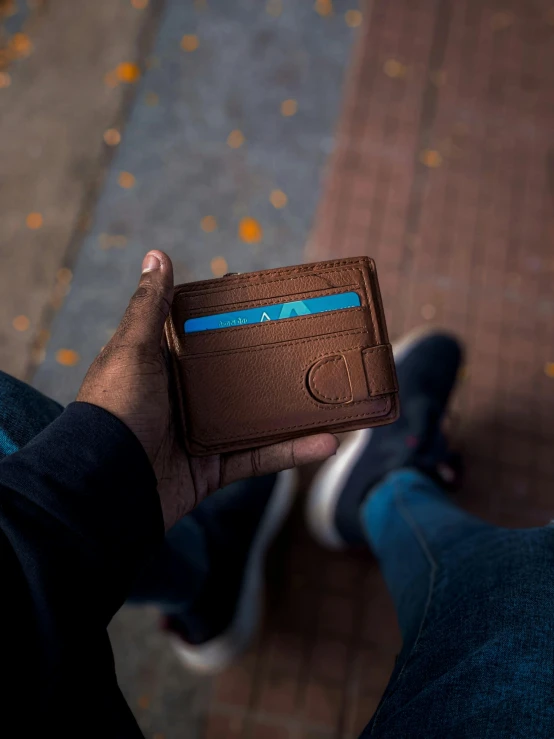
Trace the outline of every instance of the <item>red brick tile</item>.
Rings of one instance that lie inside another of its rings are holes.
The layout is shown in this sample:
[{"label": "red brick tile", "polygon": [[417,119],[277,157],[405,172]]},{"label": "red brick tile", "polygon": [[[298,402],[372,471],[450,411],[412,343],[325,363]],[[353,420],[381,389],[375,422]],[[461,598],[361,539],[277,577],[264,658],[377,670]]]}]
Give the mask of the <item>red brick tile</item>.
[{"label": "red brick tile", "polygon": [[351,735],[359,737],[362,732],[370,721],[378,707],[380,700],[380,696],[374,695],[375,696],[366,697],[354,706],[347,720],[347,725]]},{"label": "red brick tile", "polygon": [[216,702],[223,705],[228,705],[242,707],[246,707],[250,701],[253,685],[253,674],[255,663],[255,659],[254,655],[248,655],[240,661],[215,678],[214,683],[213,695]]},{"label": "red brick tile", "polygon": [[[553,508],[554,386],[543,370],[553,345],[551,276],[545,269],[554,232],[544,164],[551,145],[552,114],[546,101],[554,83],[554,48],[535,39],[543,25],[531,17],[523,0],[512,2],[519,23],[502,33],[491,34],[492,7],[467,0],[454,3],[442,68],[447,71],[447,83],[438,88],[434,117],[421,119],[423,94],[429,81],[428,58],[435,28],[434,4],[374,0],[370,21],[362,30],[353,59],[333,157],[310,242],[310,259],[366,253],[376,257],[390,334],[396,338],[405,329],[423,322],[422,305],[434,306],[433,322],[462,333],[468,345],[468,374],[458,404],[459,434],[467,460],[466,484],[458,500],[478,514],[519,524],[540,520],[549,507]],[[295,739],[332,739],[342,726],[345,739],[353,739],[372,717],[401,643],[392,603],[373,564],[350,568],[348,560],[308,546],[303,543],[290,567],[290,583],[272,616],[277,626],[301,635],[300,646],[269,638],[257,693],[259,702],[277,718],[282,712],[319,726],[319,730],[301,733]],[[440,168],[426,170],[417,160],[422,148],[436,148],[444,155]],[[389,58],[401,59],[410,67],[406,79],[390,79],[382,69]],[[227,705],[241,705],[250,689],[233,686],[219,692]],[[533,135],[528,135],[528,120],[532,112]],[[313,640],[310,653],[301,638]],[[522,85],[522,59],[526,61]]]},{"label": "red brick tile", "polygon": [[267,723],[258,719],[252,726],[250,736],[251,739],[293,739],[293,732],[286,726],[277,724]]},{"label": "red brick tile", "polygon": [[270,671],[286,675],[296,675],[299,671],[305,655],[305,640],[300,634],[290,631],[276,630],[271,636],[268,642],[269,660],[269,667]]},{"label": "red brick tile", "polygon": [[277,674],[266,676],[261,686],[257,705],[260,710],[269,713],[289,715],[295,711],[299,684],[296,678],[287,677]]},{"label": "red brick tile", "polygon": [[314,646],[311,661],[311,676],[317,680],[329,682],[341,683],[346,679],[349,665],[349,652],[348,645],[344,642],[319,638]]},{"label": "red brick tile", "polygon": [[242,717],[224,715],[216,713],[210,713],[207,718],[204,739],[242,739],[244,736],[244,722]]},{"label": "red brick tile", "polygon": [[383,583],[380,590],[370,593],[363,612],[361,634],[364,643],[378,645],[381,650],[396,654],[400,651],[402,642],[393,602]]},{"label": "red brick tile", "polygon": [[305,719],[315,724],[320,724],[325,727],[332,727],[337,726],[341,712],[343,697],[343,692],[341,688],[333,687],[312,681],[307,684],[305,692],[304,713]]},{"label": "red brick tile", "polygon": [[355,594],[360,582],[366,564],[364,559],[360,560],[352,556],[342,555],[336,556],[328,563],[326,577],[326,585],[328,589],[342,594],[349,595]]},{"label": "red brick tile", "polygon": [[326,594],[322,597],[319,609],[318,620],[318,626],[321,633],[341,637],[348,637],[353,633],[354,605],[353,599],[337,595]]},{"label": "red brick tile", "polygon": [[389,653],[384,653],[376,648],[372,649],[362,649],[361,647],[357,656],[357,665],[356,667],[358,680],[357,685],[357,691],[360,696],[376,696],[380,697],[384,692],[388,684],[394,668],[396,660],[396,656]]},{"label": "red brick tile", "polygon": [[388,684],[394,665],[394,659],[392,655],[386,655],[376,650],[360,650],[356,667],[356,679],[352,685],[346,711],[346,731],[349,736],[357,737],[372,717]]},{"label": "red brick tile", "polygon": [[319,597],[319,593],[308,586],[291,590],[285,594],[285,601],[281,604],[279,616],[279,627],[288,631],[296,631],[299,633],[303,633],[312,628],[316,615],[316,607]]},{"label": "red brick tile", "polygon": [[538,473],[551,481],[554,477],[554,458],[553,447],[548,442],[544,443],[539,442],[536,446],[536,461]]}]

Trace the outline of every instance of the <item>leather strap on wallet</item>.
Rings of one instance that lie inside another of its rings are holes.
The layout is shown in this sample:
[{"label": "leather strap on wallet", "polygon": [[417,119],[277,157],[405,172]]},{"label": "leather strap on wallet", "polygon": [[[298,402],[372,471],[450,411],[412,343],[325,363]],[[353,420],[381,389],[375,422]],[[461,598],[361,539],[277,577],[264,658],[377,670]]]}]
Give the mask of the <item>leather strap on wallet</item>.
[{"label": "leather strap on wallet", "polygon": [[[166,325],[166,337],[171,355],[177,407],[186,448],[192,455],[209,455],[253,447],[322,431],[341,432],[389,423],[398,417],[398,389],[391,347],[389,343],[374,262],[369,257],[359,257],[222,277],[217,279],[185,284],[176,287],[171,313]],[[356,307],[297,315],[271,321],[267,313],[259,323],[243,325],[227,322],[220,328],[185,333],[185,322],[190,319],[231,313],[301,301],[303,305],[313,305],[309,299],[355,293]]]}]

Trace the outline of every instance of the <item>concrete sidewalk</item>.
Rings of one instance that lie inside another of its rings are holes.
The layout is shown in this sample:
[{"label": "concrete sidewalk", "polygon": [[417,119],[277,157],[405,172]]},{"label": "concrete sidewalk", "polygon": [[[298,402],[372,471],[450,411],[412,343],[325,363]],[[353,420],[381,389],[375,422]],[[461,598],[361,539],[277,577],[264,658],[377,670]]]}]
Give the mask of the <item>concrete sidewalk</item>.
[{"label": "concrete sidewalk", "polygon": [[127,0],[98,0],[94,4],[57,0],[45,4],[34,2],[29,10],[22,0],[4,6],[0,60],[0,156],[3,186],[0,190],[0,291],[1,299],[0,342],[0,368],[17,376],[30,378],[34,366],[42,359],[52,316],[62,303],[71,281],[71,270],[85,231],[91,226],[92,212],[112,151],[103,138],[106,129],[122,127],[135,93],[135,86],[105,78],[121,65],[145,60],[161,6],[158,1],[139,11]]}]

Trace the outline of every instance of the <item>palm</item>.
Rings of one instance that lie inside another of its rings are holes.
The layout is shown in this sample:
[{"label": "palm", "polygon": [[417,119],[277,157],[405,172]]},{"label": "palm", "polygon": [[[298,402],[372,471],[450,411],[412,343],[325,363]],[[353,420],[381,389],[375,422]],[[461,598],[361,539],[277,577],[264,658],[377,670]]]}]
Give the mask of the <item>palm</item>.
[{"label": "palm", "polygon": [[[146,256],[141,281],[115,334],[90,367],[77,398],[104,408],[125,423],[138,439],[152,464],[156,476],[166,530],[210,493],[233,481],[252,476],[273,473],[295,465],[324,459],[336,451],[337,441],[329,433],[288,441],[262,448],[229,454],[204,457],[189,457],[183,445],[179,420],[171,394],[167,357],[162,348],[163,328],[173,297],[173,278],[171,261],[163,252],[155,251]],[[146,266],[151,255],[156,265]]]}]

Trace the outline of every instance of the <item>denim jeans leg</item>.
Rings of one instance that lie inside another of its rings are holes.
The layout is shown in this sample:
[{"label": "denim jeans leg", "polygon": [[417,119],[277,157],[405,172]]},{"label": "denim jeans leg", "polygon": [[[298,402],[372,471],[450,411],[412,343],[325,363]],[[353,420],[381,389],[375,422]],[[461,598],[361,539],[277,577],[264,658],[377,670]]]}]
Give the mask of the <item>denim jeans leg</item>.
[{"label": "denim jeans leg", "polygon": [[0,370],[0,459],[17,451],[25,445],[61,414],[63,407],[55,401],[45,396],[25,383],[5,373]]},{"label": "denim jeans leg", "polygon": [[371,738],[480,739],[520,738],[549,739],[554,736],[554,702],[551,695],[554,682],[554,530],[549,526],[540,529],[510,530],[490,525],[459,509],[431,480],[415,470],[401,470],[390,474],[364,502],[362,517],[368,542],[378,558],[395,605],[403,637],[403,647],[392,677],[377,712],[362,735]]}]

